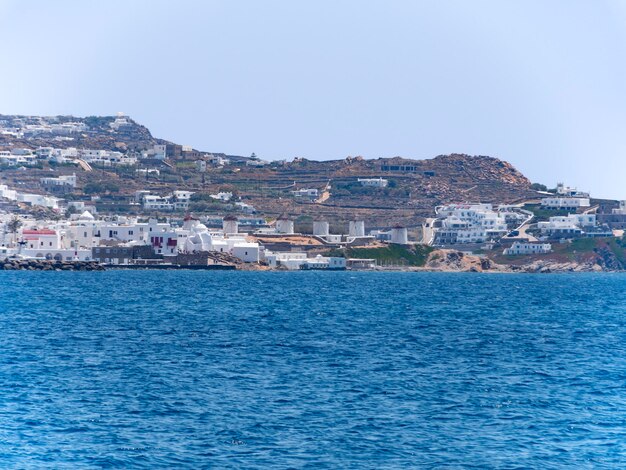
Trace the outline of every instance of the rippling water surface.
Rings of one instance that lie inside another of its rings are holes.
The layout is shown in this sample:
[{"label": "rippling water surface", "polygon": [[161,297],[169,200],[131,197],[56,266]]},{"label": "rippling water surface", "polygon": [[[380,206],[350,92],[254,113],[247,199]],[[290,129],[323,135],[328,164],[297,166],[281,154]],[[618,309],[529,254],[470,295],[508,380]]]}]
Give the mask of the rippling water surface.
[{"label": "rippling water surface", "polygon": [[20,468],[168,467],[181,468],[473,468],[625,468],[626,460],[626,275],[507,275],[317,272],[275,273],[223,272],[107,272],[101,273],[0,272],[0,466]]}]

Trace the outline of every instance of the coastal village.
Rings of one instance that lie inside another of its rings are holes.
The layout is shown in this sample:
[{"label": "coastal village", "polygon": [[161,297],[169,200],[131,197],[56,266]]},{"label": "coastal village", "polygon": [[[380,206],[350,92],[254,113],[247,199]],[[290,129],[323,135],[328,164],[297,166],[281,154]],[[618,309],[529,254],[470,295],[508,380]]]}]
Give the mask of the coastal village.
[{"label": "coastal village", "polygon": [[269,162],[256,156],[240,157],[198,151],[192,148],[153,139],[122,114],[99,120],[0,116],[0,269],[182,269],[303,270],[394,270],[512,271],[533,272],[621,270],[626,266],[622,244],[626,220],[626,201],[602,200],[559,182],[551,189],[540,184],[532,184],[508,164],[488,157],[443,156],[432,160],[382,159],[372,162],[355,156],[325,164],[300,158]]}]

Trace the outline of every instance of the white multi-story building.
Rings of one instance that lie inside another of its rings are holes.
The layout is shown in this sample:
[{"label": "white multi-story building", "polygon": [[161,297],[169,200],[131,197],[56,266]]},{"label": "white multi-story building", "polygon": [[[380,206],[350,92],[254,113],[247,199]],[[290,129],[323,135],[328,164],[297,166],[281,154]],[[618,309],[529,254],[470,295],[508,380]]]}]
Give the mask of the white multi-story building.
[{"label": "white multi-story building", "polygon": [[169,197],[165,197],[154,195],[148,195],[143,195],[143,208],[148,211],[169,211],[174,210],[174,205],[171,201]]},{"label": "white multi-story building", "polygon": [[190,191],[182,191],[178,190],[167,196],[162,196],[152,195],[144,191],[136,191],[136,199],[142,201],[145,210],[156,211],[189,210],[191,196],[195,193]]},{"label": "white multi-story building", "polygon": [[559,236],[569,238],[582,235],[585,230],[593,229],[597,225],[596,216],[595,214],[570,214],[566,216],[556,216],[550,217],[548,221],[538,222],[537,227],[543,235],[552,236]]}]

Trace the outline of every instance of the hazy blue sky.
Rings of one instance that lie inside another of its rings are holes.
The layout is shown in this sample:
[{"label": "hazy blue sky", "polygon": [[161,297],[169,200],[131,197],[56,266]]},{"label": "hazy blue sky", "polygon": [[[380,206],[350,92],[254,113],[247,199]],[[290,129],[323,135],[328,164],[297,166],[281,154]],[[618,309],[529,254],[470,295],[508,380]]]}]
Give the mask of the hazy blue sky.
[{"label": "hazy blue sky", "polygon": [[300,157],[323,159],[360,155],[370,158],[397,156],[424,158],[451,152],[488,155],[508,160],[533,180],[553,185],[558,179],[603,196],[626,199],[626,0],[413,1],[199,1],[62,1],[0,0],[1,59],[0,72],[0,113],[94,115],[124,111],[161,137],[204,150],[247,155],[254,151],[264,159]]}]

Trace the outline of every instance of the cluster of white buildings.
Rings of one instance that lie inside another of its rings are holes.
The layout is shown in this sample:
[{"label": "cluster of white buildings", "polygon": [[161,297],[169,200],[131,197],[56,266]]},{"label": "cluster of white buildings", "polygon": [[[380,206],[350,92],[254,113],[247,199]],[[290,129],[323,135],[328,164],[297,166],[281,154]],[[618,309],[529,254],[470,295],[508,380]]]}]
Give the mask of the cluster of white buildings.
[{"label": "cluster of white buildings", "polygon": [[[531,224],[535,216],[533,212],[524,208],[522,204],[516,205],[501,205],[495,208],[490,204],[450,204],[436,207],[436,218],[430,219],[423,225],[423,241],[428,244],[439,245],[488,244],[499,240],[506,235],[513,238],[517,237],[524,239],[507,250],[507,254],[531,254],[541,252],[546,249],[545,244],[534,244],[535,237],[531,232],[537,236],[540,241],[581,237],[604,237],[614,235],[606,224],[598,223],[597,217],[593,210],[582,211],[590,206],[590,194],[558,183],[555,193],[543,193],[547,196],[540,199],[541,209],[560,211],[572,211],[567,215],[557,215],[549,217],[547,221],[541,221]],[[626,214],[626,201],[617,209],[613,209],[613,214]],[[520,235],[521,230],[529,232]]]},{"label": "cluster of white buildings", "polygon": [[11,166],[31,166],[37,164],[37,155],[33,153],[30,149],[14,149],[10,150],[0,150],[0,165]]},{"label": "cluster of white buildings", "polygon": [[309,258],[306,252],[268,252],[265,253],[265,259],[269,266],[273,268],[283,268],[289,270],[341,270],[346,269],[346,259],[342,257],[326,257],[319,255],[313,258]]},{"label": "cluster of white buildings", "polygon": [[135,157],[117,151],[86,149],[78,149],[78,158],[90,164],[95,164],[95,165],[108,167],[115,166],[127,166],[136,165],[139,160]]},{"label": "cluster of white buildings", "polygon": [[607,227],[598,224],[596,214],[588,213],[583,214],[569,214],[566,216],[551,216],[548,221],[537,222],[537,227],[540,231],[542,235],[551,238],[574,238],[582,236],[594,237],[601,236],[613,236],[613,232]]},{"label": "cluster of white buildings", "polygon": [[74,163],[78,160],[82,160],[88,163],[107,167],[116,166],[121,166],[136,165],[138,161],[136,157],[124,154],[120,152],[100,149],[78,149],[73,147],[67,148],[41,147],[35,150],[15,148],[11,150],[6,150],[0,151],[0,164],[10,166],[31,166],[36,164],[40,161],[47,161],[60,164],[69,163]]},{"label": "cluster of white buildings", "polygon": [[[135,202],[142,204],[144,210],[149,212],[160,211],[185,211],[189,210],[192,195],[196,193],[191,191],[176,190],[169,194],[161,196],[152,194],[148,191],[144,190],[140,190],[135,193]],[[217,192],[219,193],[209,195],[212,199],[222,202],[230,202],[233,198],[233,192]],[[252,214],[256,212],[253,206],[243,202],[239,201],[234,203],[234,207],[243,213]]]},{"label": "cluster of white buildings", "polygon": [[[277,252],[268,250],[245,233],[240,233],[238,218],[231,216],[223,217],[221,228],[209,228],[199,220],[187,216],[181,226],[154,219],[143,221],[134,218],[118,217],[112,220],[96,219],[88,210],[68,220],[43,222],[23,217],[23,225],[15,234],[8,229],[12,214],[0,214],[0,258],[15,256],[28,258],[70,261],[78,260],[87,261],[95,259],[108,264],[173,264],[181,254],[192,256],[205,253],[226,254],[247,263],[266,262],[271,268],[298,269],[342,270],[346,268],[346,259],[342,257],[329,257],[318,255],[311,257],[305,252]],[[141,248],[142,258],[133,258],[130,253],[137,248]],[[290,228],[282,226],[282,231]]]},{"label": "cluster of white buildings", "polygon": [[[262,250],[258,243],[249,241],[247,235],[238,233],[237,227],[225,219],[223,230],[211,230],[197,220],[187,217],[181,227],[176,227],[167,222],[160,222],[154,218],[142,223],[136,219],[119,217],[115,220],[97,220],[90,212],[86,211],[74,220],[66,220],[58,222],[40,222],[28,219],[24,219],[24,226],[16,233],[12,233],[7,229],[11,215],[0,216],[0,227],[4,228],[0,234],[0,256],[18,255],[31,258],[67,260],[93,260],[93,249],[99,247],[128,247],[147,246],[151,247],[155,256],[162,257],[165,264],[169,258],[182,253],[213,252],[226,253],[239,259],[244,262],[259,262]],[[115,262],[105,258],[103,262]]]},{"label": "cluster of white buildings", "polygon": [[450,204],[436,208],[437,220],[432,222],[433,227],[425,227],[423,231],[432,231],[433,235],[429,241],[436,245],[447,245],[477,243],[482,243],[500,238],[509,231],[507,219],[523,220],[525,215],[508,208],[504,211],[494,210],[492,204]]},{"label": "cluster of white buildings", "polygon": [[7,135],[15,138],[24,139],[39,137],[58,136],[69,136],[87,131],[88,127],[85,123],[69,121],[67,122],[59,122],[49,121],[44,118],[17,118],[9,122],[4,120],[0,121],[0,135]]},{"label": "cluster of white buildings", "polygon": [[[541,199],[541,208],[552,210],[569,211],[568,215],[559,215],[549,217],[548,221],[541,221],[537,223],[537,228],[542,239],[567,239],[581,237],[602,237],[613,236],[612,230],[605,224],[598,222],[597,216],[592,209],[582,211],[591,207],[589,193],[580,191],[578,189],[566,186],[562,183],[558,183],[555,194]],[[613,210],[613,214],[621,214],[620,210],[625,206]]]},{"label": "cluster of white buildings", "polygon": [[59,210],[62,199],[51,196],[27,193],[12,189],[11,189],[6,185],[0,185],[0,199],[4,199],[8,201],[19,203],[26,203],[35,206],[43,207],[55,210]]}]

